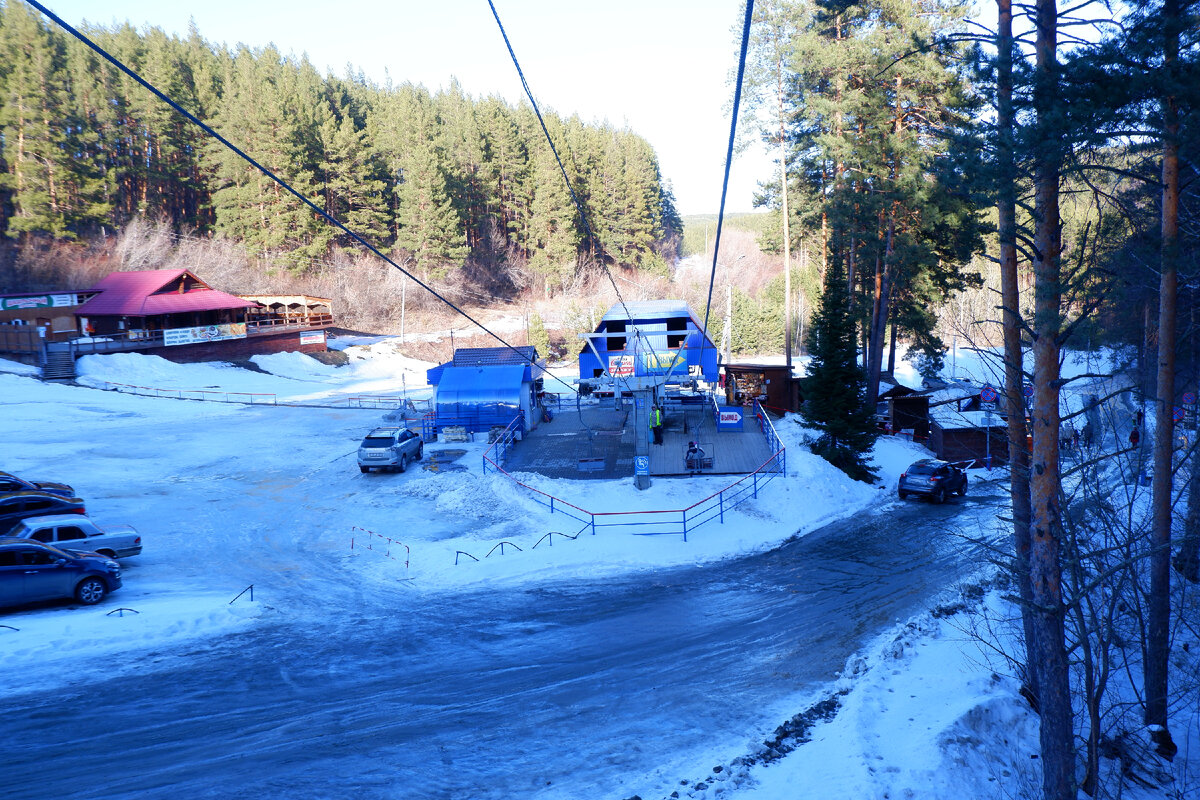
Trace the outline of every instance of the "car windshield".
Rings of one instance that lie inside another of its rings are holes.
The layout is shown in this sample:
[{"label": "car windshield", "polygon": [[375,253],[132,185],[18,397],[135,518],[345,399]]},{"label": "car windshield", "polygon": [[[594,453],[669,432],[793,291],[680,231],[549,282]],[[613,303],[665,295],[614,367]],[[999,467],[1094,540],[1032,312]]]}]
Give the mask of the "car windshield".
[{"label": "car windshield", "polygon": [[938,466],[937,464],[924,463],[916,463],[911,466],[908,471],[911,474],[920,475],[933,474],[936,470]]},{"label": "car windshield", "polygon": [[390,437],[368,437],[363,440],[362,447],[367,448],[387,448],[392,446],[394,440]]}]

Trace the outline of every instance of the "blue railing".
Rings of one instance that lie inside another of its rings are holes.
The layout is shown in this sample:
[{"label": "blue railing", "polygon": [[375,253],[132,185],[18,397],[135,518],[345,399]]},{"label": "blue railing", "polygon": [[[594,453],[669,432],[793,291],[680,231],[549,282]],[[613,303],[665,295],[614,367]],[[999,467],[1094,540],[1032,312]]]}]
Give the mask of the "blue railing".
[{"label": "blue railing", "polygon": [[487,474],[490,466],[495,471],[504,472],[503,466],[506,462],[509,453],[517,440],[518,431],[524,432],[524,416],[518,413],[504,430],[493,442],[483,456],[483,473]]},{"label": "blue railing", "polygon": [[639,535],[682,535],[685,542],[689,532],[714,519],[724,523],[724,515],[742,503],[758,497],[759,492],[774,479],[785,473],[785,450],[766,414],[756,404],[755,413],[773,451],[771,456],[756,470],[700,501],[682,509],[614,512],[592,512],[521,482],[505,471],[503,465],[515,439],[516,419],[483,455],[483,473],[493,472],[505,475],[518,485],[528,490],[535,501],[582,524],[581,533],[589,530],[594,536],[598,530],[622,528]]}]

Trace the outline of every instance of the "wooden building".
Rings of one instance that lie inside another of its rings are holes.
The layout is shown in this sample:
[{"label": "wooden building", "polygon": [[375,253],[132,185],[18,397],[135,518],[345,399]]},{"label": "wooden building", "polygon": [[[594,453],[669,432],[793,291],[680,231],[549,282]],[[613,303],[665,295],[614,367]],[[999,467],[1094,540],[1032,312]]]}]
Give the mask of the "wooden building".
[{"label": "wooden building", "polygon": [[773,412],[799,412],[803,403],[799,380],[792,375],[785,364],[729,363],[722,365],[725,372],[725,390],[726,400],[729,405],[745,405],[757,398],[764,407]]}]

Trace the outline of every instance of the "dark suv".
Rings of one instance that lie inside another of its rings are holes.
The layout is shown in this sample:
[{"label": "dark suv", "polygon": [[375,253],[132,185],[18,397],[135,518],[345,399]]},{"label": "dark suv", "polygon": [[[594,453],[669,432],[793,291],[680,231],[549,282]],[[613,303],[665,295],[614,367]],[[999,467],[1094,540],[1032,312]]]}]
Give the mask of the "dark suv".
[{"label": "dark suv", "polygon": [[920,494],[928,496],[934,503],[943,503],[952,492],[964,497],[967,492],[968,480],[965,472],[951,463],[935,459],[924,459],[914,463],[900,476],[898,484],[898,497],[903,500],[910,494]]},{"label": "dark suv", "polygon": [[0,495],[0,536],[6,535],[10,531],[22,520],[30,517],[63,514],[86,514],[84,501],[76,497],[67,497],[43,491],[21,491]]},{"label": "dark suv", "polygon": [[12,606],[62,598],[73,598],[81,604],[92,605],[101,601],[107,594],[121,586],[121,571],[117,562],[95,553],[68,552],[40,542],[6,537],[0,539],[0,606]]}]

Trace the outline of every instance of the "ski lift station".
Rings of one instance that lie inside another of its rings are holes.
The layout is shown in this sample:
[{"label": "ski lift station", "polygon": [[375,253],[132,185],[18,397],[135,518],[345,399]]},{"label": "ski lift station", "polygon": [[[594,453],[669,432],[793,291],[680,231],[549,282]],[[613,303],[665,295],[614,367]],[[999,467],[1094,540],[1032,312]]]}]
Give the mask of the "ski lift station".
[{"label": "ski lift station", "polygon": [[[552,477],[613,479],[633,476],[639,489],[648,486],[651,476],[687,476],[695,474],[745,475],[760,469],[776,455],[778,441],[765,433],[759,406],[729,406],[716,391],[719,367],[718,350],[691,309],[681,300],[617,303],[602,318],[594,331],[580,335],[578,392],[555,393],[555,380],[545,382],[552,421],[537,428],[527,427],[523,441],[502,452],[505,470],[534,472]],[[656,407],[662,410],[661,444],[655,444],[650,417]],[[684,457],[692,442],[704,451],[704,460],[694,464]]]}]

